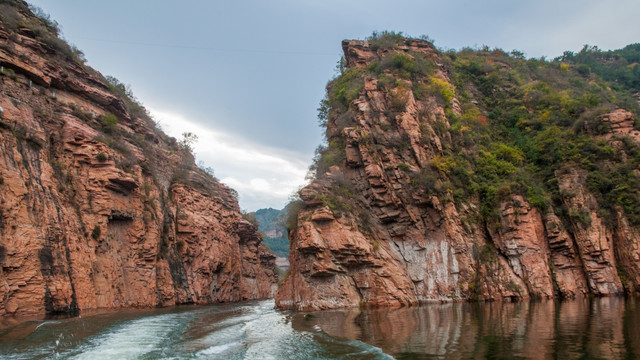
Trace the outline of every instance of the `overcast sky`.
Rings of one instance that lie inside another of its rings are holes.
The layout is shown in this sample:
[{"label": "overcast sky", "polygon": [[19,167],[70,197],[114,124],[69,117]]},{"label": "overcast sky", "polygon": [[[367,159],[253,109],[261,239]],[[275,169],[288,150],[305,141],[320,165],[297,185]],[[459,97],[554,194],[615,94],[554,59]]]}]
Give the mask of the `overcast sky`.
[{"label": "overcast sky", "polygon": [[341,40],[346,39],[363,39],[375,30],[392,30],[415,36],[425,34],[435,40],[435,46],[445,49],[487,45],[509,51],[517,48],[529,57],[556,57],[566,50],[579,51],[585,43],[605,49],[615,49],[640,41],[640,1],[636,0],[438,1],[255,0],[216,1],[206,0],[120,0],[98,1],[76,0],[28,0],[47,12],[60,23],[65,38],[85,52],[88,64],[106,75],[111,75],[130,85],[136,96],[170,135],[178,137],[185,131],[195,132],[200,138],[195,147],[197,159],[214,169],[216,176],[239,192],[241,208],[250,211],[265,207],[282,208],[293,191],[302,184],[315,149],[322,141],[321,129],[317,125],[316,110],[341,54]]}]

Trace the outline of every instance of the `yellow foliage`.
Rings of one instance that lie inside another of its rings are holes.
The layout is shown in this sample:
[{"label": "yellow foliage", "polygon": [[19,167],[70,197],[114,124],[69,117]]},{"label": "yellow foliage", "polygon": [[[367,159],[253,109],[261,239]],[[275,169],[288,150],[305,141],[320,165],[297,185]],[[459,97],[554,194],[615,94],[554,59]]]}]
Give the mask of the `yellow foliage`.
[{"label": "yellow foliage", "polygon": [[450,172],[451,167],[453,167],[455,163],[453,159],[453,158],[440,155],[438,155],[432,159],[430,163],[431,167],[438,170],[440,172],[445,174],[449,174]]},{"label": "yellow foliage", "polygon": [[448,104],[451,101],[455,95],[455,87],[448,82],[436,76],[431,76],[430,81],[432,85],[439,93]]}]

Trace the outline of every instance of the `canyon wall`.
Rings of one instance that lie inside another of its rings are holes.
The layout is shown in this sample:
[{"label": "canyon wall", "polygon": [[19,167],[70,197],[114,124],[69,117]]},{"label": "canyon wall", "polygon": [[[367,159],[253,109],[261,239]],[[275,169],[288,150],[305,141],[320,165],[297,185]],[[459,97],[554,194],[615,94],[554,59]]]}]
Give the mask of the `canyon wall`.
[{"label": "canyon wall", "polygon": [[162,133],[127,89],[113,78],[106,78],[84,64],[77,52],[57,37],[57,29],[43,19],[35,17],[21,0],[3,3],[0,27],[0,106],[2,110],[0,121],[0,316],[13,315],[69,313],[76,314],[82,309],[156,306],[236,301],[272,297],[277,280],[274,255],[263,245],[257,229],[243,218],[233,191],[196,166],[188,146]]},{"label": "canyon wall", "polygon": [[[631,224],[627,211],[618,202],[603,208],[605,193],[593,193],[595,170],[588,170],[588,166],[608,169],[629,159],[638,142],[633,113],[609,103],[606,115],[587,113],[565,115],[578,125],[556,127],[580,139],[581,149],[596,143],[614,160],[596,158],[586,167],[584,158],[561,159],[553,165],[537,159],[556,154],[543,146],[560,146],[564,140],[553,142],[540,133],[552,123],[526,124],[544,117],[536,97],[542,63],[533,68],[524,60],[496,50],[443,54],[426,41],[404,38],[387,47],[379,41],[343,41],[345,71],[328,85],[328,97],[322,104],[320,117],[326,122],[327,146],[318,150],[315,180],[300,191],[299,211],[290,222],[290,270],[276,294],[276,306],[283,309],[314,310],[358,306],[402,306],[434,301],[505,300],[623,294],[640,289],[640,240],[637,222]],[[526,133],[542,145],[521,150],[508,133]],[[575,73],[572,67],[549,64],[549,72],[569,84]],[[504,125],[506,109],[521,111],[512,125]],[[597,133],[576,128],[583,124],[605,129]],[[518,95],[522,101],[520,107],[503,105]],[[640,172],[635,162],[628,173],[636,179]],[[552,88],[539,91],[542,97],[554,93]],[[638,187],[624,190],[637,196]],[[499,85],[487,87],[488,80]],[[492,142],[498,137],[504,144]]]}]

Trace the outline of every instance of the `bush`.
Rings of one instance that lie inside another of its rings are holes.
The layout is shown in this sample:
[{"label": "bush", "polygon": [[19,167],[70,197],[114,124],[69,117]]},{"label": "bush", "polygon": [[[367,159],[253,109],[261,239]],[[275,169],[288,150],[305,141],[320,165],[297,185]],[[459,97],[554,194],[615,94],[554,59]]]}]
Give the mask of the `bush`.
[{"label": "bush", "polygon": [[243,211],[241,214],[243,218],[249,222],[257,229],[259,228],[259,223],[256,217],[254,212],[247,212]]},{"label": "bush", "polygon": [[105,162],[107,160],[107,156],[102,152],[99,152],[96,157],[96,159],[100,162]]},{"label": "bush", "polygon": [[329,83],[327,87],[329,107],[332,109],[340,111],[346,110],[351,102],[359,97],[360,92],[364,89],[364,69],[361,67],[353,67],[348,69],[340,76]]},{"label": "bush", "polygon": [[91,235],[91,237],[95,240],[99,239],[101,234],[101,230],[99,226],[96,225],[93,229]]},{"label": "bush", "polygon": [[405,42],[405,39],[401,32],[388,31],[384,31],[380,32],[374,31],[371,36],[367,37],[366,39],[369,43],[370,47],[375,51],[379,49],[394,49],[399,45]]},{"label": "bush", "polygon": [[290,231],[297,228],[298,222],[298,217],[300,210],[304,207],[304,202],[300,199],[294,199],[286,206],[284,210],[286,215],[285,220],[287,230]]},{"label": "bush", "polygon": [[588,211],[582,208],[578,210],[574,209],[570,209],[568,213],[569,218],[575,223],[578,224],[582,225],[582,227],[586,228],[590,226],[592,221],[592,220]]},{"label": "bush", "polygon": [[391,109],[396,112],[402,112],[406,110],[407,103],[409,99],[410,94],[409,89],[402,85],[398,86],[398,87],[391,91],[391,100],[390,98],[391,105]]},{"label": "bush", "polygon": [[117,128],[118,120],[116,116],[110,113],[107,113],[100,118],[100,122],[102,126],[102,128],[105,133],[112,134],[116,132]]},{"label": "bush", "polygon": [[430,79],[431,85],[431,94],[438,96],[443,101],[445,105],[449,104],[455,95],[455,87],[451,84],[444,80],[436,76],[432,76]]},{"label": "bush", "polygon": [[388,70],[404,79],[413,79],[419,76],[425,76],[433,73],[437,66],[433,60],[420,53],[394,52],[385,56],[384,56],[380,63],[373,63],[369,68],[370,71],[378,74],[382,74],[384,70]]}]

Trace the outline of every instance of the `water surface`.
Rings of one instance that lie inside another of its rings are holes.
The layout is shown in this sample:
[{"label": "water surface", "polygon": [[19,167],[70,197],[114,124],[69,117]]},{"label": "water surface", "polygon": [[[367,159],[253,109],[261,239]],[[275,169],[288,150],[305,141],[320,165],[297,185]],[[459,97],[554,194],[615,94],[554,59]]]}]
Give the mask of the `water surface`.
[{"label": "water surface", "polygon": [[637,299],[602,298],[560,302],[549,301],[539,302],[473,304],[466,303],[425,305],[411,308],[325,311],[309,313],[275,311],[273,300],[204,306],[193,306],[148,310],[130,310],[66,319],[29,321],[0,331],[0,359],[335,359],[569,359],[640,359],[640,306]]}]

